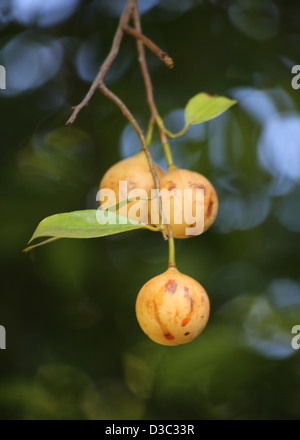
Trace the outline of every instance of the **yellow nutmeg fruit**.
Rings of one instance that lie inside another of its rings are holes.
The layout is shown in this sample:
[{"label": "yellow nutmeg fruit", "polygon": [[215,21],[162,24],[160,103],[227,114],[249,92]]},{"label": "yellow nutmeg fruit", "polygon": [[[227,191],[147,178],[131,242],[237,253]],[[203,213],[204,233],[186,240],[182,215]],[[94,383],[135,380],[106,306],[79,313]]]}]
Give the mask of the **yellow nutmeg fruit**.
[{"label": "yellow nutmeg fruit", "polygon": [[137,319],[143,331],[147,334],[149,338],[158,343],[164,345],[173,346],[187,343],[193,340],[202,332],[206,325],[209,317],[210,309],[210,305],[208,296],[204,288],[197,281],[190,277],[179,272],[176,267],[170,267],[167,271],[151,279],[141,288],[136,301],[136,313]]},{"label": "yellow nutmeg fruit", "polygon": [[[150,171],[148,162],[144,152],[140,151],[139,153],[129,158],[119,161],[107,170],[100,183],[99,190],[107,189],[112,190],[115,195],[115,203],[113,202],[109,203],[105,200],[105,209],[117,204],[122,200],[129,198],[131,192],[135,198],[138,194],[137,190],[145,190],[145,197],[151,197],[151,190],[155,188],[153,177]],[[121,215],[125,216],[144,223],[150,223],[151,215],[150,207],[151,203],[147,200],[139,200],[141,201],[131,202],[122,206],[116,212]],[[157,165],[154,164],[155,169],[159,179],[166,173]],[[135,205],[140,207],[138,209],[129,209]],[[126,184],[119,185],[120,182],[125,182]],[[101,205],[104,201],[99,201]],[[131,210],[132,215],[128,214]]]},{"label": "yellow nutmeg fruit", "polygon": [[[170,208],[165,209],[163,200],[163,210],[165,217],[170,224],[175,238],[186,238],[193,235],[188,235],[186,229],[195,227],[197,222],[187,223],[185,219],[185,194],[184,189],[190,189],[191,191],[189,199],[192,206],[191,211],[195,217],[196,213],[196,189],[204,189],[204,203],[201,203],[201,218],[196,219],[202,224],[204,230],[199,233],[206,231],[212,224],[216,217],[218,209],[218,200],[216,192],[213,186],[208,179],[199,173],[171,166],[168,172],[164,174],[160,180],[160,190],[168,190],[170,194]],[[182,219],[181,224],[176,222],[176,218]]]}]

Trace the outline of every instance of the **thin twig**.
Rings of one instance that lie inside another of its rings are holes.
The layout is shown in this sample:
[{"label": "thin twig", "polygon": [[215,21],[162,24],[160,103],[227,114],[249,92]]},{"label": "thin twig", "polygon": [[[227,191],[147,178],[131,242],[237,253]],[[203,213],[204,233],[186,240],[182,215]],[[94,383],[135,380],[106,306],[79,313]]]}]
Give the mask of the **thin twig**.
[{"label": "thin twig", "polygon": [[[154,99],[152,83],[147,64],[146,59],[143,41],[141,39],[137,39],[136,41],[139,61],[145,86],[148,104],[150,109],[151,115],[150,125],[154,125],[156,121],[157,122],[161,120],[157,110]],[[162,143],[163,144],[166,157],[169,164],[173,163],[173,161],[163,123],[158,123],[158,126]],[[141,21],[138,6],[138,2],[139,1],[135,0],[135,6],[133,11],[133,15],[134,27],[138,34],[142,35]],[[162,208],[162,201],[160,195],[159,200],[159,209],[161,214],[161,218],[164,219],[164,216]],[[170,225],[166,225],[169,237],[173,237],[172,229]],[[149,133],[149,127],[148,130]]]},{"label": "thin twig", "polygon": [[141,41],[167,65],[167,67],[172,68],[174,67],[174,63],[172,59],[167,53],[162,50],[151,40],[143,34],[135,29],[127,25],[122,29],[126,32],[131,35],[136,38],[136,39]]},{"label": "thin twig", "polygon": [[[168,165],[169,166],[174,164],[165,129],[163,122],[159,115],[155,104],[153,92],[153,88],[152,83],[147,64],[146,59],[143,41],[137,38],[136,42],[140,65],[144,81],[146,91],[147,99],[148,104],[151,112],[151,119],[150,124],[154,124],[156,122],[158,126],[161,140],[164,150]],[[135,0],[135,7],[133,13],[133,19],[135,28],[138,34],[142,34],[141,22],[138,8],[138,4],[137,0]]]},{"label": "thin twig", "polygon": [[[136,40],[139,61],[145,86],[148,104],[150,109],[151,115],[151,119],[150,123],[154,125],[158,114],[157,111],[154,100],[152,83],[151,80],[147,65],[146,60],[145,52],[143,42],[139,39]],[[135,28],[138,34],[142,34],[141,24],[140,19],[137,0],[135,0],[135,7],[133,11],[133,19]]]},{"label": "thin twig", "polygon": [[126,7],[120,19],[113,41],[110,52],[101,67],[97,75],[88,92],[82,102],[76,106],[72,107],[73,112],[71,116],[67,122],[66,121],[66,126],[70,126],[75,120],[78,114],[82,109],[83,107],[87,106],[90,100],[101,83],[102,83],[112,64],[118,54],[120,46],[124,33],[123,29],[128,23],[135,7],[135,0],[128,0]]},{"label": "thin twig", "polygon": [[[158,190],[160,185],[158,176],[155,169],[153,160],[148,146],[142,130],[133,115],[123,101],[105,86],[105,85],[102,81],[98,87],[101,92],[107,97],[111,100],[119,107],[123,114],[129,121],[132,125],[136,132],[139,138],[142,145],[142,148],[146,155],[151,173],[153,177],[156,189]],[[162,218],[162,207],[161,198],[159,195],[159,209],[160,215]],[[167,237],[163,227],[162,229],[162,234],[165,240],[167,240]]]}]

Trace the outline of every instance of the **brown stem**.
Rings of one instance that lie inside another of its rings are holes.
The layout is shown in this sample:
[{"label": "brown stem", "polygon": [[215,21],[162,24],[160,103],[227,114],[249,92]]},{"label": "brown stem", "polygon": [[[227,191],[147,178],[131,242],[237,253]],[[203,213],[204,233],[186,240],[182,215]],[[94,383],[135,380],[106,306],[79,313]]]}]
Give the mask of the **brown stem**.
[{"label": "brown stem", "polygon": [[[136,40],[139,61],[146,90],[147,100],[150,109],[152,121],[153,125],[158,115],[154,100],[152,83],[151,80],[147,65],[146,60],[145,52],[143,42],[139,39]],[[138,34],[142,34],[140,18],[137,1],[135,1],[135,7],[133,13],[133,19],[135,28]]]},{"label": "brown stem", "polygon": [[122,29],[126,32],[131,35],[136,38],[136,39],[141,41],[167,65],[167,67],[172,68],[174,67],[174,63],[171,57],[165,52],[160,49],[156,44],[143,34],[135,29],[127,25]]},{"label": "brown stem", "polygon": [[[133,115],[123,101],[105,86],[102,81],[98,87],[101,92],[107,97],[111,100],[119,107],[123,114],[129,121],[132,125],[136,132],[139,138],[142,145],[142,148],[146,155],[151,173],[153,177],[156,189],[159,189],[159,179],[155,169],[153,160],[148,146],[142,130]],[[162,219],[162,205],[161,198],[159,195],[159,210],[160,216]],[[165,240],[167,240],[167,237],[163,227],[162,229],[162,233]]]},{"label": "brown stem", "polygon": [[[151,114],[151,119],[150,123],[154,123],[157,122],[160,134],[161,140],[164,147],[167,146],[168,148],[164,150],[170,152],[168,143],[167,138],[163,124],[158,122],[161,121],[155,103],[154,99],[152,83],[147,64],[146,59],[143,41],[141,39],[137,38],[136,42],[137,46],[138,56],[146,91],[147,99]],[[135,0],[135,6],[133,12],[133,17],[134,25],[135,29],[139,35],[142,35],[141,21],[140,18],[138,6],[138,2],[139,1]],[[172,229],[170,225],[166,225],[169,237],[173,237]],[[173,159],[170,153],[171,162],[173,163]],[[161,203],[161,197],[160,199],[160,205]],[[161,209],[162,214],[163,216],[163,212]],[[169,166],[169,160],[168,163]]]},{"label": "brown stem", "polygon": [[126,7],[120,19],[113,41],[110,52],[101,67],[97,75],[88,92],[84,98],[81,103],[76,106],[72,107],[73,112],[71,116],[67,122],[66,121],[66,126],[70,126],[75,120],[78,114],[82,109],[83,107],[87,106],[90,100],[101,83],[102,83],[112,64],[118,54],[120,46],[124,33],[124,28],[128,23],[130,19],[135,8],[135,0],[128,0]]},{"label": "brown stem", "polygon": [[[72,108],[73,112],[66,124],[68,126],[72,124],[83,107],[87,105],[97,89],[114,102],[116,103],[123,113],[133,126],[141,142],[143,151],[145,152],[155,185],[155,187],[158,191],[159,203],[159,211],[160,219],[163,220],[162,202],[159,193],[159,180],[154,165],[152,157],[142,130],[134,117],[122,100],[118,97],[106,87],[103,81],[110,67],[118,54],[120,46],[124,33],[124,29],[128,24],[133,13],[137,15],[139,21],[138,5],[137,0],[127,0],[127,5],[121,17],[115,34],[110,52],[102,65],[98,73],[87,94],[80,104]],[[144,70],[145,79],[147,76],[147,86],[151,93],[147,93],[148,101],[152,112],[151,123],[153,126],[158,116],[154,104],[151,81],[145,61],[144,63],[145,72]],[[140,49],[144,55],[143,42],[137,38],[137,43],[141,45]],[[167,237],[163,227],[162,229],[162,235],[166,241]],[[160,49],[156,46],[159,51]]]},{"label": "brown stem", "polygon": [[[173,165],[173,161],[168,142],[166,132],[164,127],[163,122],[159,115],[155,104],[153,92],[153,88],[152,83],[147,64],[146,59],[143,41],[140,39],[136,39],[137,46],[138,56],[146,90],[147,100],[151,113],[151,119],[152,123],[156,122],[158,126],[160,134],[161,141],[164,147],[165,152],[168,166]],[[135,1],[135,7],[133,13],[133,19],[135,28],[138,34],[142,36],[142,31],[140,17],[138,7],[138,3],[139,2]]]}]

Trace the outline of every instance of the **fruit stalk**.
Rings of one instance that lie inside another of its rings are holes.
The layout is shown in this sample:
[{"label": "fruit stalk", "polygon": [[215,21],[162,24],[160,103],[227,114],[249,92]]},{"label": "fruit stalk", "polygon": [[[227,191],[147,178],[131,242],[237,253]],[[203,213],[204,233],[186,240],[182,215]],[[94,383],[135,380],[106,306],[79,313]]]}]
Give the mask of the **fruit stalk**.
[{"label": "fruit stalk", "polygon": [[[147,137],[148,145],[150,145],[155,122],[158,126],[163,147],[168,167],[174,165],[174,163],[170,147],[167,138],[164,125],[162,120],[158,113],[154,99],[153,88],[152,83],[147,64],[146,59],[143,41],[137,37],[136,40],[138,56],[145,87],[148,105],[151,113],[151,117],[147,132]],[[169,241],[169,264],[175,264],[175,248],[173,235],[171,226],[166,224],[166,228]],[[135,7],[133,11],[133,17],[134,27],[138,34],[141,35],[142,31],[141,23],[137,0],[135,2]],[[159,196],[159,206],[160,218],[163,222],[164,218],[161,196]]]},{"label": "fruit stalk", "polygon": [[[107,97],[113,101],[120,109],[124,115],[129,121],[132,125],[136,132],[139,138],[142,145],[142,149],[146,155],[150,170],[154,180],[155,188],[159,189],[160,184],[158,176],[155,169],[153,160],[148,146],[142,130],[133,115],[123,101],[105,86],[103,82],[99,86],[99,90]],[[160,222],[163,217],[162,204],[161,198],[159,195],[159,210]],[[162,229],[162,234],[165,240],[167,240],[167,237],[163,227]]]},{"label": "fruit stalk", "polygon": [[174,237],[169,235],[168,241],[169,245],[169,268],[171,267],[175,267],[176,269],[175,254],[175,246]]}]

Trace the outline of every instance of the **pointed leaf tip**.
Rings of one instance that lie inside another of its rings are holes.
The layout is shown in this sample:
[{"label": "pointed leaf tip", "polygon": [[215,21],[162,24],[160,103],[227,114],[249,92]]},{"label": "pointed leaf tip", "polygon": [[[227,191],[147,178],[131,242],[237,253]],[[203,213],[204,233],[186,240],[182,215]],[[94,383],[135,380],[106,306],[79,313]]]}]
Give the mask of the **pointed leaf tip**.
[{"label": "pointed leaf tip", "polygon": [[238,101],[221,96],[213,96],[206,93],[199,93],[189,100],[185,108],[185,113],[186,125],[190,125],[205,122],[214,118],[218,116],[234,105]]},{"label": "pointed leaf tip", "polygon": [[50,242],[60,238],[96,238],[129,231],[142,228],[146,224],[135,221],[123,216],[118,215],[112,212],[99,209],[97,210],[90,210],[76,211],[58,214],[47,217],[40,222],[35,231],[28,244],[37,238],[48,237],[53,237],[37,244],[28,247],[23,251],[26,252],[36,247]]}]

